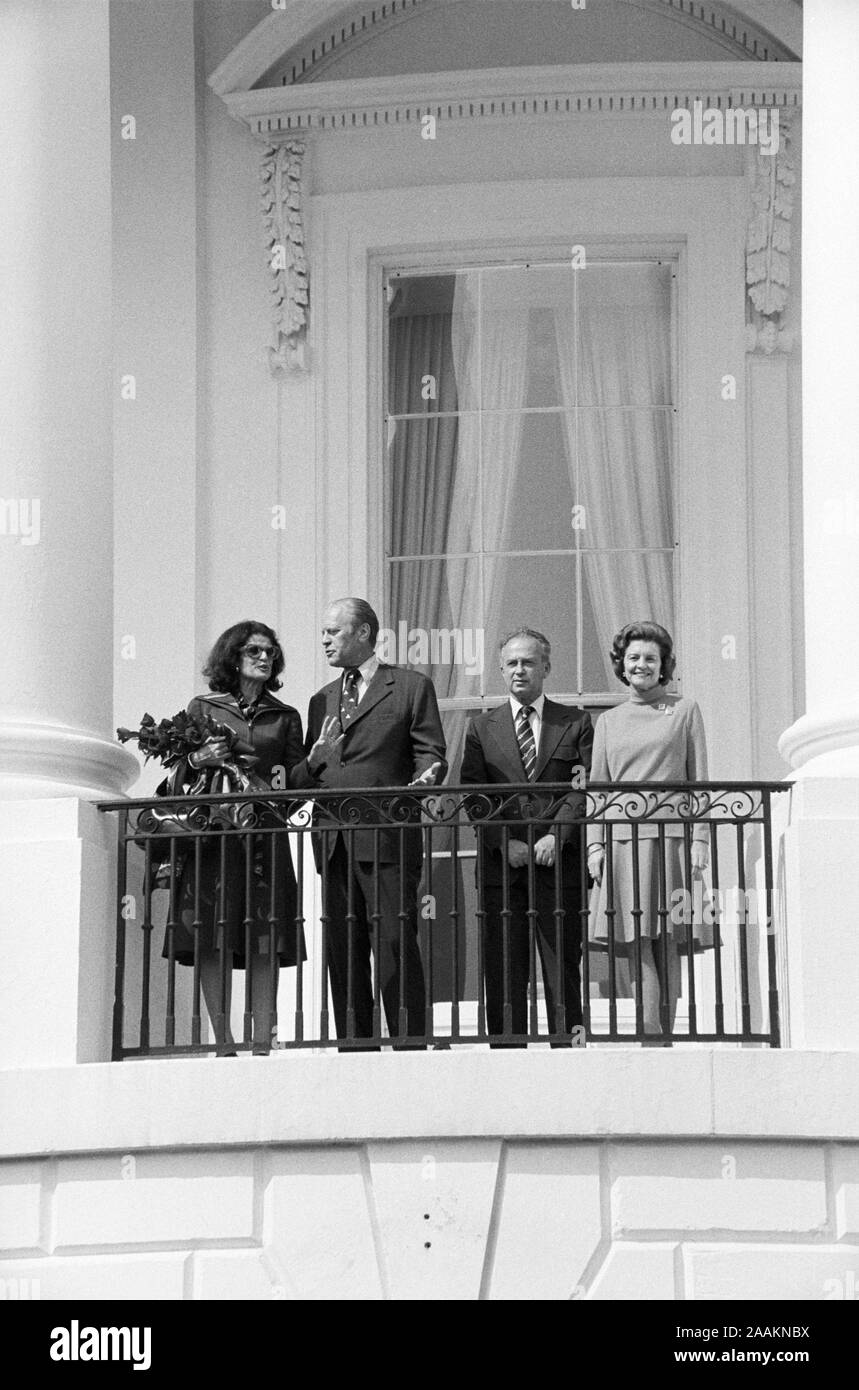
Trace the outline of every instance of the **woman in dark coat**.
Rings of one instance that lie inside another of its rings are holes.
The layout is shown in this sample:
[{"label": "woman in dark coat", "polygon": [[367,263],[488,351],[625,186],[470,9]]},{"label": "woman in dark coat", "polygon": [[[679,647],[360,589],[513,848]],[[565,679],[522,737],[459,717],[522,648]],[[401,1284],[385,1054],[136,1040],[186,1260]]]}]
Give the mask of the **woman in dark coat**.
[{"label": "woman in dark coat", "polygon": [[[231,1050],[230,1008],[232,968],[246,969],[246,919],[250,919],[251,976],[254,1053],[269,1052],[276,1000],[270,961],[271,919],[275,919],[275,948],[278,966],[294,965],[306,955],[301,926],[296,923],[297,901],[296,881],[286,834],[249,835],[229,833],[204,837],[197,900],[195,905],[195,853],[188,854],[178,883],[172,942],[174,958],[181,964],[194,966],[194,920],[200,933],[200,974],[203,996],[220,1045]],[[298,712],[274,697],[285,661],[274,631],[263,623],[248,620],[232,626],[218,638],[203,670],[211,692],[194,698],[187,707],[191,716],[205,715],[233,729],[241,740],[253,748],[255,776],[276,789],[287,787],[291,768],[303,758],[302,726]],[[224,736],[211,738],[188,757],[190,781],[204,768],[217,768],[237,756]],[[224,1027],[218,1025],[221,1008],[221,961],[219,924],[226,922],[227,961]],[[260,826],[279,824],[273,815],[263,811]],[[163,954],[169,958],[171,933],[168,927]]]}]

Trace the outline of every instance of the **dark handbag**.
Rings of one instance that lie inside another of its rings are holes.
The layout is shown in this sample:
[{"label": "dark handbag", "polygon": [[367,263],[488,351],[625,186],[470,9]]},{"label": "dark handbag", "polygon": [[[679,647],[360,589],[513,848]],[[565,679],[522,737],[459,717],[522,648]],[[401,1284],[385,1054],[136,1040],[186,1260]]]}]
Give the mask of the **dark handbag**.
[{"label": "dark handbag", "polygon": [[[186,807],[176,805],[160,808],[154,805],[145,808],[138,816],[136,830],[146,833],[134,837],[133,842],[145,851],[148,844],[152,888],[169,888],[171,875],[171,845],[178,840],[176,852],[176,875],[180,876],[193,842],[191,834],[204,830],[209,822],[208,807],[192,803]],[[189,781],[187,760],[182,760],[171,769],[167,777],[155,788],[154,797],[161,798],[195,797],[208,791],[207,769],[202,769],[193,781]]]},{"label": "dark handbag", "polygon": [[153,888],[169,888],[171,880],[171,844],[177,839],[176,873],[179,877],[193,848],[194,836],[209,829],[247,829],[256,822],[254,805],[241,803],[203,804],[192,802],[191,798],[221,792],[228,794],[243,791],[256,795],[270,791],[269,786],[251,770],[254,758],[242,755],[233,761],[216,767],[203,767],[191,781],[194,771],[186,759],[175,765],[154,791],[157,798],[189,798],[188,806],[148,807],[138,817],[137,829],[147,832],[146,837],[136,837],[134,842],[144,848],[149,843]]}]

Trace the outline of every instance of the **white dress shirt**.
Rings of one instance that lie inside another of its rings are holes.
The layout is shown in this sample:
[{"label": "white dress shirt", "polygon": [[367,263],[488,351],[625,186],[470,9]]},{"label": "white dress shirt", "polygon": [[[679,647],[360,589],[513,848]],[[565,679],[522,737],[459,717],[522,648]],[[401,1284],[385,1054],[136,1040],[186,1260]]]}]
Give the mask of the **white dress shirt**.
[{"label": "white dress shirt", "polygon": [[[534,739],[536,756],[539,757],[540,741],[542,722],[542,714],[545,697],[542,693],[530,704],[533,712],[529,717],[529,721]],[[525,705],[511,694],[509,701],[514,722],[514,728],[518,731],[519,726],[518,721],[519,712]]]}]

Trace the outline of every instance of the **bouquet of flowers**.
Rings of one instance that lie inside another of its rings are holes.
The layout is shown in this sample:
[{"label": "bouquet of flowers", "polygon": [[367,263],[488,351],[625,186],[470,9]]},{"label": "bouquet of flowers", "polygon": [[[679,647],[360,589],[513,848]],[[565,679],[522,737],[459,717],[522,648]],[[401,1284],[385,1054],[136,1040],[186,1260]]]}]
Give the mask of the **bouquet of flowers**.
[{"label": "bouquet of flowers", "polygon": [[[145,761],[155,758],[171,773],[155,792],[158,797],[190,797],[221,792],[269,793],[271,789],[253,770],[258,760],[252,746],[240,737],[234,728],[203,713],[192,716],[182,709],[170,719],[155,720],[148,712],[144,715],[137,730],[121,727],[116,730],[121,743],[135,742]],[[138,820],[138,828],[166,835],[202,829],[205,823],[212,827],[243,828],[254,823],[257,815],[252,804],[228,803],[223,805],[209,804],[192,812],[176,807],[160,811],[150,807]],[[228,744],[230,759],[220,765],[191,769],[189,756],[211,739],[222,739]],[[169,856],[169,845],[161,847]]]},{"label": "bouquet of flowers", "polygon": [[154,757],[158,759],[165,768],[172,768],[212,737],[227,736],[223,724],[214,728],[214,722],[206,714],[195,719],[189,716],[186,710],[181,710],[170,719],[163,719],[157,723],[151,714],[145,713],[137,730],[121,727],[117,729],[117,738],[122,744],[135,740],[146,761]]}]

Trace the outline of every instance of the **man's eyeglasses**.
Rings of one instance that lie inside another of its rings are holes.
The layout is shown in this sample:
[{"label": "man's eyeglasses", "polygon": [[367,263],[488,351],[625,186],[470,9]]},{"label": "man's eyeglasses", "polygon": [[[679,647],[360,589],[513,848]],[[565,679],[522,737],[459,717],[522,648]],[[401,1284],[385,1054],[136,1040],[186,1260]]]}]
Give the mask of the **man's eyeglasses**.
[{"label": "man's eyeglasses", "polygon": [[270,647],[263,647],[256,644],[251,644],[245,646],[240,649],[242,654],[254,659],[261,657],[270,658],[274,660],[279,649]]}]

